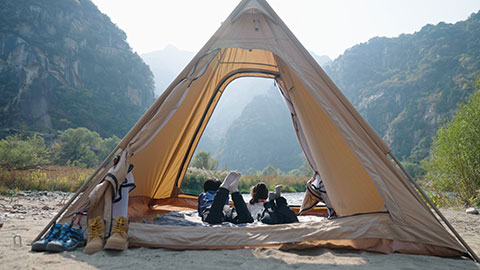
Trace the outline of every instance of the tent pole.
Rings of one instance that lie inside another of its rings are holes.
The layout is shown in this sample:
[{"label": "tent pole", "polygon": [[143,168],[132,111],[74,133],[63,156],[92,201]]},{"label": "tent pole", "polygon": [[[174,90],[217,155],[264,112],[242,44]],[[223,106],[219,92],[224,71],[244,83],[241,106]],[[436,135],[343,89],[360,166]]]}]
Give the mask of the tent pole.
[{"label": "tent pole", "polygon": [[421,188],[414,180],[406,170],[397,158],[390,152],[388,154],[392,157],[395,162],[406,176],[410,183],[412,183],[420,194],[428,203],[434,210],[437,214],[444,222],[447,226],[454,234],[456,237],[468,251],[471,257],[475,262],[480,263],[480,259],[459,234],[440,211],[426,194]]},{"label": "tent pole", "polygon": [[52,219],[45,227],[36,237],[32,242],[32,243],[40,239],[45,233],[52,225],[65,211],[84,189],[94,178],[98,173],[108,162],[114,155],[116,151],[120,148],[120,144],[118,144],[115,148],[109,155],[102,163],[102,164],[98,166],[94,172],[81,186],[76,192],[62,208]]}]

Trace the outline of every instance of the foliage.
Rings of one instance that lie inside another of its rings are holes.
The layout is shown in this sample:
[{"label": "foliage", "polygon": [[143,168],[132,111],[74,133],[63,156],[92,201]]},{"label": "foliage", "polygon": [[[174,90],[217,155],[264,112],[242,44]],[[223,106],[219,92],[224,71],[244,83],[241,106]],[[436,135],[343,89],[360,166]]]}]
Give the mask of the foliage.
[{"label": "foliage", "polygon": [[16,134],[18,135],[8,136],[0,141],[0,167],[10,169],[26,169],[33,168],[48,164],[50,163],[49,156],[49,152],[45,145],[44,139],[37,135],[30,136],[24,139],[22,135]]},{"label": "foliage", "polygon": [[480,199],[479,195],[480,189],[480,87],[480,76],[476,83],[477,90],[469,99],[467,104],[460,104],[457,112],[453,121],[448,122],[439,128],[437,132],[437,136],[433,142],[430,158],[422,164],[427,172],[425,178],[431,183],[434,188],[444,192],[454,192],[463,203],[468,204],[480,204]]},{"label": "foliage", "polygon": [[265,176],[251,175],[244,175],[241,179],[239,185],[239,191],[242,193],[250,193],[250,188],[256,184],[260,182],[264,182],[267,186],[270,191],[273,191],[276,185],[281,184],[283,185],[282,192],[305,192],[306,183],[309,178],[307,177],[299,177],[283,175],[284,176],[274,175]]},{"label": "foliage", "polygon": [[99,145],[100,144],[101,138],[98,133],[91,131],[86,128],[79,128],[75,129],[66,129],[59,138],[60,144],[60,152],[57,160],[57,164],[62,165],[71,165],[77,167],[94,167],[98,162],[98,158],[95,152]]},{"label": "foliage", "polygon": [[41,169],[19,170],[8,170],[0,167],[0,190],[5,193],[9,190],[36,190],[59,191],[73,192],[77,190],[89,176],[93,173],[93,169],[86,169],[70,167],[48,166]]},{"label": "foliage", "polygon": [[203,185],[206,179],[212,178],[222,180],[228,175],[228,171],[215,171],[202,169],[193,167],[189,167],[186,173],[182,182],[181,188],[184,193],[191,194],[199,194],[203,192]]},{"label": "foliage", "polygon": [[117,136],[113,135],[112,137],[106,138],[100,141],[99,146],[99,148],[97,154],[98,159],[100,162],[103,161],[120,142],[121,140]]},{"label": "foliage", "polygon": [[310,177],[313,175],[313,171],[309,164],[307,160],[303,161],[305,162],[299,167],[300,168],[294,169],[288,172],[288,175],[300,177]]},{"label": "foliage", "polygon": [[215,159],[211,157],[209,152],[204,151],[200,151],[195,154],[195,155],[190,164],[191,167],[208,170],[215,170],[218,164],[218,160]]},{"label": "foliage", "polygon": [[[275,186],[279,184],[283,184],[283,192],[304,192],[305,190],[306,183],[311,175],[305,176],[291,175],[287,175],[277,168],[270,165],[260,171],[256,171],[251,175],[242,175],[239,184],[239,191],[242,193],[250,193],[250,188],[259,182],[265,182],[270,191],[273,191]],[[181,187],[182,191],[188,194],[198,194],[203,192],[203,185],[204,181],[210,178],[214,178],[223,181],[229,171],[225,170],[219,171],[215,171],[189,167],[183,179]]]},{"label": "foliage", "polygon": [[56,164],[67,166],[71,166],[85,168],[95,167],[100,161],[107,157],[107,156],[120,141],[118,137],[114,136],[104,139],[103,140],[97,132],[91,131],[86,128],[79,128],[75,129],[66,129],[59,138],[59,149],[58,156],[56,160]]}]

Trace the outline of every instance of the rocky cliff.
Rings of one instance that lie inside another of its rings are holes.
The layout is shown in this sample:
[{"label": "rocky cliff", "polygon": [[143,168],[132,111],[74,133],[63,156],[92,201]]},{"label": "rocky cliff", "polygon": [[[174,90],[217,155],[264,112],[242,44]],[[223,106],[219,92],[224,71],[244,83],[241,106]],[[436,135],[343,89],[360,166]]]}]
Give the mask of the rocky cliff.
[{"label": "rocky cliff", "polygon": [[88,0],[6,0],[0,2],[0,125],[3,130],[12,128],[45,132],[81,126],[97,131],[103,136],[117,135],[121,136],[129,129],[152,102],[154,97],[153,75],[138,55],[132,51],[126,40],[126,34],[112,23],[108,17],[100,12],[94,4]]},{"label": "rocky cliff", "polygon": [[357,109],[392,148],[394,154],[401,158],[417,163],[428,155],[431,137],[435,135],[438,125],[449,118],[456,109],[458,103],[464,102],[472,92],[475,79],[480,73],[480,12],[472,15],[466,20],[451,24],[426,25],[419,31],[413,34],[403,34],[395,38],[385,38],[377,37],[347,50],[327,67],[326,71]]}]

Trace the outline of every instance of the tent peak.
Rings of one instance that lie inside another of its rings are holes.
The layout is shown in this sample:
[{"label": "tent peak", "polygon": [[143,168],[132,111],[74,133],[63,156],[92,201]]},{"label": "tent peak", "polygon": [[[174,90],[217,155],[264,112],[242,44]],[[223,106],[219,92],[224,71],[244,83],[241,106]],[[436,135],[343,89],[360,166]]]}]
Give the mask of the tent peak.
[{"label": "tent peak", "polygon": [[264,0],[243,0],[238,6],[232,18],[232,23],[238,19],[241,16],[246,13],[259,13],[263,14],[274,22],[277,23],[273,16],[270,13],[266,7],[269,4]]}]

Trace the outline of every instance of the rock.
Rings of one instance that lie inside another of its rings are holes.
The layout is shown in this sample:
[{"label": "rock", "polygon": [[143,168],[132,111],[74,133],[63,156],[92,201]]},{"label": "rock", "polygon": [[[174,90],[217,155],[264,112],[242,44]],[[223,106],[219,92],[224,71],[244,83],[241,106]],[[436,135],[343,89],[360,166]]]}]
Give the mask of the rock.
[{"label": "rock", "polygon": [[47,205],[44,206],[40,209],[45,210],[50,210],[50,206],[49,208]]},{"label": "rock", "polygon": [[13,207],[13,209],[24,209],[24,206],[21,204],[14,204]]},{"label": "rock", "polygon": [[3,226],[3,220],[0,216],[0,228],[4,227]]},{"label": "rock", "polygon": [[471,214],[478,215],[479,213],[479,211],[474,207],[469,207],[471,208],[467,208],[466,211],[467,214]]}]

